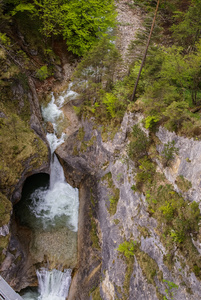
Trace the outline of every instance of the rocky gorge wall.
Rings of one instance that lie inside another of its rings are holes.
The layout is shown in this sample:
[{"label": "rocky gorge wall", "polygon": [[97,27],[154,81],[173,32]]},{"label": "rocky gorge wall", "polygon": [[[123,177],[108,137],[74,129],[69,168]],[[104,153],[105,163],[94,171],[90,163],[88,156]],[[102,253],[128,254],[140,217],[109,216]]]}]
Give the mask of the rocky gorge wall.
[{"label": "rocky gorge wall", "polygon": [[[96,128],[92,122],[82,120],[80,128],[69,137],[66,142],[57,149],[57,153],[66,171],[66,176],[71,183],[77,185],[79,180],[87,196],[84,201],[89,208],[84,214],[84,221],[88,220],[88,227],[83,225],[82,217],[79,223],[79,235],[78,239],[79,251],[79,260],[78,269],[72,283],[72,288],[69,295],[69,299],[156,299],[198,299],[200,294],[200,278],[188,265],[186,258],[176,245],[171,253],[173,264],[170,268],[165,259],[170,251],[161,240],[157,220],[152,217],[148,209],[148,201],[143,193],[135,192],[132,187],[135,183],[135,175],[137,170],[134,162],[129,159],[127,151],[129,141],[128,134],[134,124],[141,123],[143,116],[138,113],[126,112],[121,127],[112,141],[103,142],[100,128]],[[156,148],[159,156],[166,142],[175,140],[175,146],[179,149],[169,167],[164,167],[159,159],[155,159],[158,165],[157,171],[165,175],[168,184],[172,184],[175,190],[183,195],[186,200],[199,202],[200,197],[199,176],[199,166],[201,142],[181,137],[160,127],[156,135],[159,139]],[[126,241],[133,241],[136,246],[134,253],[128,259],[117,250],[120,244]],[[180,174],[193,185],[185,193],[174,183]],[[97,261],[95,265],[90,263],[90,252],[95,250]],[[193,243],[198,250],[194,249],[199,257],[200,247],[199,236]],[[88,186],[83,184],[89,177],[93,178],[94,184]],[[90,277],[93,284],[86,285],[86,277]],[[86,235],[89,242],[83,244],[83,239]],[[101,270],[96,272],[99,260]],[[96,235],[96,243],[93,242],[94,234]],[[81,203],[80,214],[83,213]],[[85,255],[88,259],[84,259]]]},{"label": "rocky gorge wall", "polygon": [[[128,111],[124,116],[122,123],[114,138],[104,139],[101,133],[101,126],[95,124],[94,120],[78,120],[71,103],[62,108],[68,121],[67,138],[64,144],[59,147],[56,152],[63,166],[67,181],[73,186],[79,188],[80,196],[78,241],[78,263],[73,272],[73,278],[68,299],[94,300],[129,299],[161,299],[196,300],[200,299],[200,267],[195,263],[196,259],[200,262],[200,232],[195,239],[192,233],[192,253],[186,251],[175,243],[171,251],[164,242],[159,222],[151,211],[147,194],[135,190],[137,169],[135,162],[130,159],[128,155],[129,136],[134,124],[138,124],[149,135],[142,125],[143,116],[138,113]],[[31,257],[29,246],[33,234],[26,228],[19,234],[15,221],[10,228],[10,218],[12,207],[8,199],[15,202],[20,199],[22,187],[26,177],[38,172],[49,172],[48,150],[41,121],[38,97],[33,82],[29,80],[28,102],[31,106],[31,113],[28,123],[33,130],[28,145],[31,145],[27,154],[19,152],[20,169],[14,164],[11,173],[16,175],[15,179],[9,184],[2,185],[1,203],[5,203],[6,212],[2,208],[2,215],[6,216],[0,228],[2,257],[1,273],[4,277],[17,291],[29,285],[36,285],[34,262]],[[154,138],[154,154],[150,154],[157,167],[157,171],[163,183],[169,185],[189,203],[195,201],[200,204],[200,141],[181,137],[160,127]],[[121,49],[124,54],[136,30],[139,26],[140,20],[133,12],[129,11],[125,1],[119,1],[118,9],[120,25],[120,34],[124,42]],[[164,145],[171,141],[178,150],[169,166],[164,166],[160,157],[164,149]],[[22,99],[24,92],[22,86],[16,86],[13,93],[23,107]],[[71,64],[65,62],[63,66],[64,78],[68,81],[73,68]],[[5,109],[1,108],[0,121],[11,122]],[[124,255],[125,251],[118,251],[119,245],[127,245],[129,252],[128,256]],[[184,189],[179,182],[180,177],[186,184]],[[32,147],[35,141],[37,147]],[[129,17],[129,24],[125,21]],[[15,131],[12,136],[15,140]],[[1,178],[5,177],[2,171]],[[21,142],[20,138],[17,143]]]},{"label": "rocky gorge wall", "polygon": [[[1,182],[1,225],[0,231],[1,255],[1,265],[0,270],[3,277],[16,289],[20,289],[26,286],[26,282],[30,280],[30,275],[24,271],[30,268],[31,261],[27,256],[29,252],[28,246],[30,239],[31,233],[29,229],[24,229],[24,233],[23,237],[18,232],[15,222],[11,219],[13,215],[13,204],[17,203],[21,197],[22,188],[27,177],[37,173],[45,172],[49,174],[49,150],[42,124],[42,120],[38,98],[35,86],[33,80],[29,77],[29,89],[25,90],[19,82],[14,85],[12,90],[13,96],[12,100],[7,101],[12,103],[11,109],[15,109],[15,116],[9,111],[9,104],[2,103],[1,108],[2,117],[1,135],[5,135],[2,141],[2,147],[4,147],[0,174]],[[34,280],[35,282],[35,273]]]}]

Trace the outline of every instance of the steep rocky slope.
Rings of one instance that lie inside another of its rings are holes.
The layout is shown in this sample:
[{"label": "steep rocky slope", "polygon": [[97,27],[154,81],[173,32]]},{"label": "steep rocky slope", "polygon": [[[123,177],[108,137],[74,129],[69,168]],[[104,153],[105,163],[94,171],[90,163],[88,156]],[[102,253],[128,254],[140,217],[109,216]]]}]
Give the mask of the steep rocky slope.
[{"label": "steep rocky slope", "polygon": [[[170,299],[173,295],[175,299],[199,299],[200,289],[199,271],[190,264],[188,256],[193,255],[200,261],[200,249],[199,234],[194,242],[193,254],[175,245],[173,252],[169,249],[161,237],[160,226],[157,220],[152,217],[149,208],[149,199],[142,193],[134,191],[136,168],[135,163],[126,155],[129,141],[127,136],[134,124],[140,123],[143,115],[127,112],[124,117],[121,128],[112,141],[103,142],[99,129],[93,129],[93,123],[86,121],[81,121],[82,135],[81,139],[79,133],[81,129],[67,139],[66,143],[59,147],[57,151],[66,172],[66,176],[71,184],[81,187],[80,196],[81,201],[79,231],[79,261],[77,273],[73,279],[73,283],[69,299],[85,299],[90,290],[92,299],[137,299]],[[199,150],[201,142],[180,137],[161,128],[156,134],[159,138],[156,148],[159,157],[165,143],[175,141],[175,146],[179,149],[177,154],[169,167],[163,167],[159,159],[155,159],[158,164],[157,171],[160,175],[160,184],[173,184],[172,188],[190,202],[194,200],[199,203],[200,193],[198,174],[199,174]],[[133,243],[134,247],[129,256],[124,256],[118,249],[119,245],[126,242]],[[175,180],[181,175],[186,180],[192,184],[184,193]],[[96,243],[94,243],[94,235],[96,235]],[[170,254],[171,262],[167,260]],[[196,163],[196,170],[192,171]],[[90,236],[87,234],[90,229]]]},{"label": "steep rocky slope", "polygon": [[[78,299],[103,300],[122,299],[161,299],[196,300],[200,299],[200,271],[201,267],[200,256],[200,235],[197,208],[193,201],[200,205],[200,141],[177,136],[161,127],[154,133],[143,129],[143,115],[137,112],[137,105],[132,109],[126,111],[119,129],[113,139],[111,132],[104,138],[101,125],[95,124],[94,119],[78,119],[73,108],[73,103],[68,103],[63,109],[68,125],[66,132],[68,136],[64,144],[59,147],[56,152],[63,166],[67,181],[73,186],[79,188],[80,197],[78,241],[78,263],[73,272],[73,278],[68,300]],[[37,93],[43,94],[43,89],[49,90],[54,78],[45,80],[44,86],[39,83],[36,90],[31,78],[28,82],[29,87],[26,91],[19,81],[2,101],[0,117],[2,132],[2,162],[6,162],[1,167],[1,203],[0,212],[1,220],[0,227],[2,258],[1,272],[17,291],[28,285],[36,285],[34,262],[30,255],[29,244],[32,233],[27,229],[23,229],[20,234],[14,221],[10,232],[10,217],[12,210],[10,200],[16,202],[20,199],[22,186],[27,177],[38,172],[48,172],[48,150],[41,121],[39,104]],[[117,2],[119,29],[119,48],[126,62],[126,51],[136,31],[141,25],[140,11],[130,9],[127,2],[123,0]],[[149,165],[142,161],[141,165],[131,158],[128,151],[133,128],[136,124],[150,141],[147,153]],[[63,75],[58,64],[57,68],[59,78],[69,79],[75,64],[69,62],[57,43],[57,52],[61,51],[60,56],[63,61]],[[171,157],[164,156],[165,150],[172,148]],[[56,92],[64,88],[65,83],[55,86]],[[186,224],[189,216],[192,224]],[[172,220],[175,213],[176,226]],[[181,232],[177,232],[174,228],[181,228]],[[159,203],[164,200],[166,206]],[[18,113],[13,115],[13,109]],[[10,104],[6,105],[7,98]],[[175,205],[176,200],[180,206]]]}]

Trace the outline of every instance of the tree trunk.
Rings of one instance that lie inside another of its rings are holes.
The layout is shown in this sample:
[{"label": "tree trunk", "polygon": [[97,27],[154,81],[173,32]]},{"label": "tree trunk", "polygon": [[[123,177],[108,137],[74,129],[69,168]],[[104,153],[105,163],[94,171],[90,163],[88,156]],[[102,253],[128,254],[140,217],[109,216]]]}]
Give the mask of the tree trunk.
[{"label": "tree trunk", "polygon": [[157,4],[153,20],[150,32],[147,43],[144,55],[142,61],[138,76],[135,84],[134,90],[132,96],[131,101],[134,101],[137,87],[140,77],[142,70],[146,57],[148,50],[148,46],[149,48],[150,41],[154,27],[157,13],[159,6],[160,0],[158,0],[157,3]]}]

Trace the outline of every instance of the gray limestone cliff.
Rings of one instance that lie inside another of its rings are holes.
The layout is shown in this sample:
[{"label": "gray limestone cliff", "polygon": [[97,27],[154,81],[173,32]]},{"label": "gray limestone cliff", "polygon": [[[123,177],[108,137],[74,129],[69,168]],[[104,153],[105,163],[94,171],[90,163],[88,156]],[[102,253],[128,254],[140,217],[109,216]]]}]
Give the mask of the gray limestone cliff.
[{"label": "gray limestone cliff", "polygon": [[[173,298],[181,300],[200,299],[200,281],[198,272],[188,265],[188,260],[182,252],[180,248],[175,245],[171,252],[162,241],[158,226],[158,221],[150,214],[148,202],[144,193],[136,192],[132,188],[135,184],[135,175],[137,171],[135,164],[127,155],[127,150],[129,142],[128,135],[134,124],[140,123],[143,115],[127,112],[124,117],[120,129],[112,141],[103,142],[100,127],[94,129],[93,121],[82,120],[76,131],[69,136],[65,143],[56,150],[66,173],[67,180],[75,186],[81,187],[80,198],[81,204],[78,237],[79,259],[78,268],[72,282],[69,299],[102,299],[106,300],[119,299],[169,299]],[[157,171],[163,175],[167,183],[188,202],[196,201],[200,204],[200,152],[201,142],[177,136],[161,127],[156,134],[158,141],[156,145],[156,155],[154,159],[157,164]],[[159,158],[165,144],[174,140],[177,151],[168,167],[164,166]],[[128,260],[117,248],[126,241],[134,241],[134,251]],[[176,184],[179,175],[191,184],[189,189],[185,192]],[[200,260],[200,244],[198,235],[196,240],[192,240],[196,254]],[[172,255],[172,266],[168,265],[167,260],[168,255]],[[92,241],[94,233],[97,237],[96,244]]]}]

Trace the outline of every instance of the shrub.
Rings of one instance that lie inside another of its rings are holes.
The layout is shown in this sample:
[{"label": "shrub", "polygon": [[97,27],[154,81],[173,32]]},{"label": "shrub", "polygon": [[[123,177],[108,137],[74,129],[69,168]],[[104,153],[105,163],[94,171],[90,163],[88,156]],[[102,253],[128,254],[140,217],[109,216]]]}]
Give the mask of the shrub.
[{"label": "shrub", "polygon": [[181,175],[177,177],[176,182],[177,185],[181,191],[186,192],[192,187],[192,186],[191,182],[184,178],[185,177]]},{"label": "shrub", "polygon": [[164,167],[168,166],[173,159],[174,159],[176,153],[177,155],[179,149],[175,147],[175,143],[174,139],[171,143],[170,140],[168,143],[164,144],[164,148],[162,152],[162,162],[164,166]]},{"label": "shrub", "polygon": [[43,66],[39,69],[36,71],[36,76],[39,80],[43,81],[44,80],[48,77],[49,73],[48,75],[48,69],[46,65]]},{"label": "shrub", "polygon": [[102,101],[105,105],[109,116],[109,118],[111,118],[115,117],[116,111],[115,112],[117,105],[117,99],[114,95],[110,93],[106,93],[105,96]]},{"label": "shrub", "polygon": [[133,128],[131,136],[131,141],[128,147],[128,156],[137,163],[138,163],[139,159],[146,155],[147,155],[148,145],[149,147],[149,141],[146,135],[142,129],[140,128],[138,124],[137,124],[133,126]]},{"label": "shrub", "polygon": [[136,176],[135,178],[136,182],[136,186],[139,190],[140,185],[144,183],[148,183],[148,184],[152,182],[153,176],[155,172],[155,166],[145,155],[145,157],[139,160],[140,165],[139,166],[139,171]]},{"label": "shrub", "polygon": [[123,253],[125,257],[129,258],[135,255],[134,254],[134,253],[137,242],[135,241],[136,242],[132,241],[128,242],[129,241],[126,241],[122,243],[122,245],[121,243],[117,249],[119,252]]},{"label": "shrub", "polygon": [[145,120],[145,128],[148,129],[152,130],[155,129],[157,122],[161,119],[155,116],[148,116]]}]

